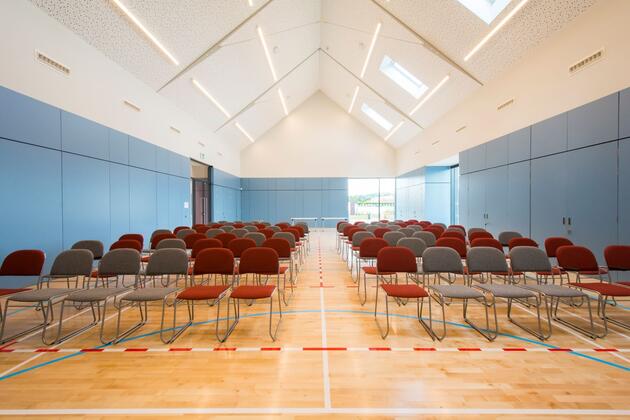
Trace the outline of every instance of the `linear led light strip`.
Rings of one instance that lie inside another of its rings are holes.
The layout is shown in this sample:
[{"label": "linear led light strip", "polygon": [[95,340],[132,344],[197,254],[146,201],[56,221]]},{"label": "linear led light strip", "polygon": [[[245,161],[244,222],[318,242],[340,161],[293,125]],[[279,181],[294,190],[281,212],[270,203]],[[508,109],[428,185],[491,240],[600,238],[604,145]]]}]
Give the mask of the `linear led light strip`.
[{"label": "linear led light strip", "polygon": [[153,34],[149,32],[147,28],[142,24],[120,0],[112,0],[115,5],[124,13],[125,13],[130,20],[148,37],[159,50],[167,56],[174,65],[179,66],[179,62],[161,43]]},{"label": "linear led light strip", "polygon": [[391,136],[393,136],[394,133],[399,130],[404,123],[404,121],[402,121],[396,125],[386,136],[383,140],[388,141]]},{"label": "linear led light strip", "polygon": [[361,72],[360,77],[363,78],[366,72],[373,50],[381,28],[382,24],[383,23],[379,22],[376,27],[375,31],[373,35],[369,49]]},{"label": "linear led light strip", "polygon": [[278,80],[276,72],[270,54],[264,35],[260,26],[258,26],[257,29],[258,35],[262,44],[264,51],[269,67],[271,71],[274,82],[277,82]]},{"label": "linear led light strip", "polygon": [[476,52],[482,48],[485,43],[490,39],[511,19],[529,0],[523,0],[503,18],[498,25],[491,30],[471,51],[465,56],[464,61],[468,61]]},{"label": "linear led light strip", "polygon": [[359,90],[359,86],[356,86],[354,91],[352,99],[349,107],[348,112],[349,113],[351,114],[356,101]]},{"label": "linear led light strip", "polygon": [[277,90],[282,106],[285,116],[288,116],[289,113],[287,107],[284,96],[280,88]]},{"label": "linear led light strip", "polygon": [[254,140],[250,134],[237,122],[236,121],[235,125],[238,130],[246,137],[247,137],[250,142],[254,144]]},{"label": "linear led light strip", "polygon": [[450,75],[447,75],[414,107],[410,112],[409,115],[412,115],[430,99],[450,78]]},{"label": "linear led light strip", "polygon": [[204,88],[196,79],[192,78],[192,82],[197,89],[201,92],[220,110],[227,118],[231,118],[231,116],[227,110]]}]

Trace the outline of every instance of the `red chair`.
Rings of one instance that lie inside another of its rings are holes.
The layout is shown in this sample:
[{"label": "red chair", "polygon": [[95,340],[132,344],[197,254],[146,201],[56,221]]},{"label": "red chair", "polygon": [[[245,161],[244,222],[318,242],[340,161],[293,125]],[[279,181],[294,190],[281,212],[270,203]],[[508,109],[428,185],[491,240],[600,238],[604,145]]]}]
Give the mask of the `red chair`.
[{"label": "red chair", "polygon": [[264,224],[263,224],[257,223],[259,224],[254,224],[255,227],[260,231],[267,228],[268,227]]},{"label": "red chair", "polygon": [[[6,256],[0,267],[0,277],[7,276],[26,277],[30,276],[37,277],[41,276],[41,274],[45,260],[45,255],[43,251],[39,250],[17,250]],[[30,290],[26,288],[0,288],[0,297],[8,296],[17,293]],[[0,323],[4,315],[0,304]]]},{"label": "red chair", "polygon": [[196,233],[192,234],[192,233],[184,237],[184,241],[187,249],[192,249],[197,241],[206,239],[206,238],[205,234],[200,233]]},{"label": "red chair", "polygon": [[281,228],[283,230],[292,226],[288,223],[284,222],[281,222],[274,225],[277,226]]},{"label": "red chair", "polygon": [[[435,340],[435,335],[432,329],[431,300],[427,291],[422,287],[418,286],[418,270],[415,256],[411,250],[401,247],[385,247],[380,250],[377,255],[377,285],[375,303],[375,320],[382,338],[385,339],[389,333],[390,328],[389,321],[389,297],[393,298],[397,301],[412,299],[416,299],[417,303],[417,315],[418,321],[427,332],[432,339]],[[378,321],[378,295],[381,288],[385,294],[385,299],[387,326],[384,333]],[[429,305],[429,325],[426,324],[422,318],[423,307],[425,298],[427,298]],[[395,273],[395,283],[387,282],[380,273]],[[397,273],[405,273],[406,284],[398,284],[398,278]],[[382,278],[382,283],[379,288],[379,279]],[[410,278],[412,281],[411,285],[409,282]]]},{"label": "red chair", "polygon": [[491,238],[480,238],[473,240],[471,243],[471,247],[492,247],[497,249],[503,252],[503,248],[501,244],[497,239]]},{"label": "red chair", "polygon": [[218,223],[214,223],[209,226],[211,230],[212,229],[217,229],[221,228],[222,224]]},{"label": "red chair", "polygon": [[144,248],[144,240],[143,235],[139,234],[130,233],[128,234],[124,234],[119,237],[119,240],[128,240],[126,239],[134,240],[138,241],[141,245],[142,249]]},{"label": "red chair", "polygon": [[234,327],[240,321],[240,300],[250,300],[269,299],[270,303],[269,312],[269,335],[274,342],[277,336],[277,332],[282,319],[282,313],[281,300],[278,295],[279,314],[280,318],[274,331],[272,328],[273,306],[273,297],[278,289],[277,285],[270,285],[264,284],[261,280],[262,276],[276,276],[278,287],[280,283],[280,274],[281,268],[279,264],[279,257],[277,253],[274,249],[263,247],[258,247],[245,250],[241,257],[239,267],[239,284],[241,276],[247,276],[247,274],[253,274],[257,281],[255,285],[240,285],[234,288],[229,298],[237,301],[235,308],[236,313],[235,316]]},{"label": "red chair", "polygon": [[391,229],[387,228],[378,228],[373,231],[376,238],[383,238],[384,234],[391,231]]},{"label": "red chair", "polygon": [[180,226],[176,227],[173,231],[173,232],[175,235],[180,231],[186,229],[190,229],[190,227],[186,226]]},{"label": "red chair", "polygon": [[[624,245],[613,245],[605,247],[604,251],[604,256],[609,271],[627,272],[630,271],[630,246]],[[627,286],[630,286],[630,281],[623,281],[616,283]]]},{"label": "red chair", "polygon": [[235,258],[240,258],[243,252],[247,249],[252,248],[257,246],[255,241],[251,239],[247,238],[236,238],[229,242],[227,248],[233,252]]},{"label": "red chair", "polygon": [[[289,283],[291,290],[291,295],[293,295],[294,290],[294,286],[296,282],[297,276],[292,255],[291,245],[288,240],[281,238],[272,238],[267,240],[261,245],[264,247],[274,249],[278,255],[280,263],[289,263]],[[286,293],[283,293],[283,297],[285,304],[289,304],[286,298]]]},{"label": "red chair", "polygon": [[[432,224],[427,228],[433,229],[437,229],[441,232],[439,233],[444,233],[446,229],[446,228],[441,225],[437,224]],[[424,230],[426,230],[425,228]]]},{"label": "red chair", "polygon": [[430,226],[422,229],[425,231],[432,233],[438,240],[440,238],[444,231],[441,227],[432,226]]},{"label": "red chair", "polygon": [[432,225],[433,224],[429,221],[419,221],[418,223],[423,229]]},{"label": "red chair", "polygon": [[[377,274],[377,267],[373,266],[369,266],[361,267],[361,262],[363,261],[369,264],[374,262],[376,259],[379,251],[384,248],[389,246],[388,242],[381,238],[366,238],[361,243],[359,247],[359,254],[357,258],[357,274],[358,278],[357,285],[357,291],[360,299],[361,305],[364,305],[367,299],[367,275],[376,276]],[[360,291],[361,289],[360,272],[363,272],[364,295],[362,300]]]},{"label": "red chair", "polygon": [[462,232],[453,230],[454,231],[447,231],[449,230],[445,231],[441,234],[440,238],[455,238],[460,239],[465,242],[466,239],[464,234]]},{"label": "red chair", "polygon": [[239,229],[244,227],[245,225],[242,223],[234,223],[233,226],[235,229]]},{"label": "red chair", "polygon": [[471,242],[479,238],[494,238],[492,234],[486,231],[476,231],[469,234],[469,241]]},{"label": "red chair", "polygon": [[222,248],[223,245],[222,242],[214,238],[207,238],[196,241],[191,251],[190,260],[194,260],[199,253],[204,249],[218,248]]},{"label": "red chair", "polygon": [[266,239],[268,239],[272,238],[275,231],[271,229],[265,228],[259,230],[259,233],[261,233],[265,235]]},{"label": "red chair", "polygon": [[[552,237],[545,239],[544,244],[545,250],[549,258],[557,259],[557,249],[562,246],[568,246],[573,245],[573,242],[566,238],[562,237]],[[552,274],[560,276],[561,284],[563,276],[566,276],[568,282],[570,282],[570,279],[567,273],[562,270],[555,264],[552,268]]]},{"label": "red chair", "polygon": [[202,234],[204,234],[211,228],[207,225],[198,225],[197,227],[193,227],[193,228],[196,232]]},{"label": "red chair", "polygon": [[454,238],[439,238],[434,245],[437,247],[447,247],[453,249],[458,252],[458,253],[462,259],[465,259],[467,255],[467,250],[466,243],[460,239]]},{"label": "red chair", "polygon": [[538,247],[538,243],[532,239],[524,237],[519,237],[521,238],[515,238],[511,239],[508,243],[509,250],[511,250],[516,247],[523,246]]},{"label": "red chair", "polygon": [[202,249],[196,256],[193,266],[189,268],[189,274],[192,279],[192,285],[197,284],[195,277],[202,276],[200,284],[209,283],[213,276],[215,286],[216,284],[216,276],[220,276],[222,281],[220,282],[224,285],[233,283],[228,277],[236,275],[235,257],[230,249],[222,248],[210,248]]},{"label": "red chair", "polygon": [[462,225],[456,224],[452,224],[448,226],[449,230],[451,228],[456,228],[465,232],[465,227]]},{"label": "red chair", "polygon": [[154,236],[151,240],[151,250],[155,250],[159,242],[164,239],[176,239],[176,235],[171,233],[165,233],[163,234],[159,234]]},{"label": "red chair", "polygon": [[109,249],[110,251],[116,249],[134,249],[138,251],[140,254],[142,251],[142,245],[139,241],[131,239],[123,239],[117,241],[113,243],[112,244]]},{"label": "red chair", "polygon": [[228,248],[228,245],[232,240],[237,239],[236,235],[229,233],[221,233],[217,235],[213,238],[218,240],[222,243],[224,248]]}]

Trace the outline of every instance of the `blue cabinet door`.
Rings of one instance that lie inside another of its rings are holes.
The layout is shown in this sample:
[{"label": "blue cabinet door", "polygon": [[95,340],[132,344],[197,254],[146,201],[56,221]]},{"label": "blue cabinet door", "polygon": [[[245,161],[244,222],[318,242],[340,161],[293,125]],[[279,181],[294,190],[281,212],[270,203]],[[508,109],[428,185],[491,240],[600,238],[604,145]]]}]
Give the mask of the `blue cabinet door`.
[{"label": "blue cabinet door", "polygon": [[526,161],[508,165],[508,171],[507,216],[507,223],[506,230],[511,230],[516,231],[527,237],[530,235],[530,161]]},{"label": "blue cabinet door", "polygon": [[568,173],[567,182],[568,196],[568,214],[571,219],[569,228],[569,238],[576,244],[586,246],[593,251],[601,264],[603,264],[603,249],[608,245],[617,243],[617,142],[612,142],[569,152],[567,153]]},{"label": "blue cabinet door", "polygon": [[[151,233],[157,228],[156,203],[156,196],[157,192],[156,181],[156,173],[138,168],[130,167],[129,172],[130,198],[130,230],[135,233],[140,233],[146,238],[150,238]],[[168,226],[172,229],[176,226]]]},{"label": "blue cabinet door", "polygon": [[630,139],[619,140],[619,226],[619,244],[630,244]]},{"label": "blue cabinet door", "polygon": [[531,127],[531,157],[535,158],[562,152],[567,151],[567,113],[564,113],[535,124]]},{"label": "blue cabinet door", "polygon": [[172,229],[176,226],[171,226],[169,218],[169,176],[162,173],[156,173],[156,186],[157,190],[156,199],[156,207],[157,227],[159,228]]},{"label": "blue cabinet door", "polygon": [[475,227],[486,228],[486,223],[485,215],[486,211],[485,203],[486,191],[486,179],[483,172],[477,172],[469,174],[468,187],[468,228]]},{"label": "blue cabinet door", "polygon": [[[129,166],[109,162],[110,184],[110,241],[114,242],[122,235],[126,233],[130,233],[130,202],[129,179]],[[149,238],[145,238],[145,243],[147,243]]]},{"label": "blue cabinet door", "polygon": [[468,171],[471,172],[482,170],[486,168],[486,144],[482,144],[480,145],[468,150],[467,157],[467,161]]},{"label": "blue cabinet door", "polygon": [[626,138],[630,137],[630,88],[627,88],[619,93],[620,97],[619,98],[619,138]]},{"label": "blue cabinet door", "polygon": [[466,174],[469,172],[468,159],[468,150],[465,150],[459,153],[459,160],[460,174]]},{"label": "blue cabinet door", "polygon": [[127,165],[129,164],[129,136],[121,132],[109,128],[109,161]]},{"label": "blue cabinet door", "polygon": [[62,149],[65,151],[105,160],[109,160],[109,138],[110,132],[109,128],[77,115],[62,110],[61,117]]},{"label": "blue cabinet door", "polygon": [[619,98],[617,93],[615,93],[579,107],[568,112],[568,146],[569,150],[618,139],[618,119],[619,115],[618,102]]},{"label": "blue cabinet door", "polygon": [[531,143],[531,127],[527,127],[509,134],[508,149],[508,162],[512,163],[524,161],[530,159]]},{"label": "blue cabinet door", "polygon": [[491,168],[508,164],[508,144],[509,136],[504,136],[490,142],[486,144],[486,167]]},{"label": "blue cabinet door", "polygon": [[468,199],[468,193],[469,175],[460,175],[459,182],[459,224],[466,226],[470,226],[468,215],[468,208],[469,204]]},{"label": "blue cabinet door", "polygon": [[489,169],[483,172],[483,177],[486,187],[485,212],[487,216],[486,221],[486,229],[496,237],[501,232],[507,230],[509,226],[508,219],[508,207],[507,203],[508,187],[508,166],[502,166],[497,168]]},{"label": "blue cabinet door", "polygon": [[563,153],[531,160],[531,236],[542,246],[546,238],[553,236],[567,237],[568,233],[562,219],[568,217],[567,204],[567,153]]}]

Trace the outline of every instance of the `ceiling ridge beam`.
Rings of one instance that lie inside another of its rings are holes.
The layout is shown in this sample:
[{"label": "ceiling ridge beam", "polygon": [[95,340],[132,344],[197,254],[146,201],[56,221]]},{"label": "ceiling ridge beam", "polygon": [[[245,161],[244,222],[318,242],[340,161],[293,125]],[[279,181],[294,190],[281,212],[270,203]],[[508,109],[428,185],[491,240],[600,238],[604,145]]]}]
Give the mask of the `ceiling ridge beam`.
[{"label": "ceiling ridge beam", "polygon": [[381,9],[385,13],[406,29],[421,41],[428,50],[432,52],[440,58],[445,61],[476,82],[481,86],[485,85],[482,82],[456,62],[421,35],[418,33],[403,21],[387,9],[376,0],[369,0],[375,5]]},{"label": "ceiling ridge beam", "polygon": [[260,7],[226,34],[223,36],[192,62],[170,79],[157,90],[158,93],[174,81],[206,59],[208,57],[216,52],[221,47],[221,43],[224,41],[264,10],[264,9],[275,0],[269,0]]},{"label": "ceiling ridge beam", "polygon": [[[321,24],[323,21],[317,20],[288,28],[280,30],[273,32],[265,32],[265,37],[270,37],[281,34],[304,28],[309,26]],[[256,36],[250,38],[244,39],[240,41],[229,43],[222,44],[222,48],[231,47],[256,40],[259,38]]]},{"label": "ceiling ridge beam", "polygon": [[370,85],[354,73],[344,65],[336,59],[328,52],[320,48],[321,51],[340,67],[343,69],[360,83],[371,91],[375,94],[386,104],[393,109],[402,116],[422,130],[424,130],[424,127],[415,121],[411,116],[404,112],[386,98]]},{"label": "ceiling ridge beam", "polygon": [[229,124],[246,111],[258,101],[262,97],[273,89],[292,73],[299,68],[314,56],[318,52],[322,49],[321,48],[317,48],[310,54],[292,68],[285,74],[275,82],[268,88],[251,101],[235,114],[229,118],[217,128],[213,131],[216,133],[224,127]]}]

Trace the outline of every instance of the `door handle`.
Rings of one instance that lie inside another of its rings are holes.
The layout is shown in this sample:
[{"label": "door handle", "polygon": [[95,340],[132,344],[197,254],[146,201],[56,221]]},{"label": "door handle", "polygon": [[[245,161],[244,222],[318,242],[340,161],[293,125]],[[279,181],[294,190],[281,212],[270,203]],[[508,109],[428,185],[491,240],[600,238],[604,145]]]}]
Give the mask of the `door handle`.
[{"label": "door handle", "polygon": [[568,224],[570,227],[572,223],[571,218],[572,217],[568,217]]},{"label": "door handle", "polygon": [[566,217],[563,216],[562,219],[562,224],[565,225],[566,225]]}]

